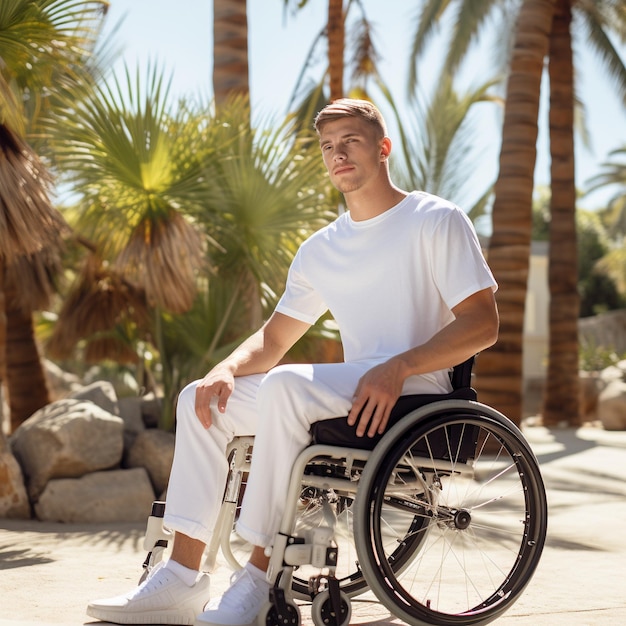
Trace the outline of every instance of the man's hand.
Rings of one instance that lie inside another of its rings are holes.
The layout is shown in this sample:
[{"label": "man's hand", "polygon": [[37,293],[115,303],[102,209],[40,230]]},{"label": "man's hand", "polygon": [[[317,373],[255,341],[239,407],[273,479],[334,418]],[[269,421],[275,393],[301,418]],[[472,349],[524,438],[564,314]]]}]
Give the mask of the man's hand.
[{"label": "man's hand", "polygon": [[235,381],[234,376],[230,369],[221,364],[213,369],[201,380],[196,389],[195,405],[195,409],[198,419],[207,430],[213,422],[210,405],[212,398],[217,397],[217,407],[220,413],[224,413],[229,398],[234,388]]},{"label": "man's hand", "polygon": [[368,437],[373,437],[377,433],[382,434],[386,429],[391,411],[401,393],[406,374],[406,368],[401,359],[393,358],[370,369],[360,380],[357,386],[352,406],[348,416],[348,424],[353,425],[358,423],[356,432],[357,436],[362,436],[367,432]]}]

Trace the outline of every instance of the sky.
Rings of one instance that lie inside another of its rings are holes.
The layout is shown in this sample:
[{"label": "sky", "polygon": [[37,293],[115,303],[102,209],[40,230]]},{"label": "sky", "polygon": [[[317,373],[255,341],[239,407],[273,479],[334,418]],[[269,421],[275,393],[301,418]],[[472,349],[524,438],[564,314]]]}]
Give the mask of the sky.
[{"label": "sky", "polygon": [[[212,0],[110,0],[107,33],[116,25],[115,42],[121,54],[112,69],[118,74],[125,65],[133,72],[147,68],[149,62],[157,62],[172,78],[172,95],[212,97]],[[253,113],[281,116],[285,113],[299,75],[315,37],[326,22],[327,0],[312,0],[296,14],[285,14],[283,0],[248,0],[249,74]],[[584,189],[587,180],[599,172],[599,165],[609,158],[609,152],[626,144],[626,111],[610,88],[610,82],[595,55],[588,51],[576,57],[582,60],[578,89],[586,106],[588,128],[592,139],[592,149],[585,148],[578,137],[575,141],[576,173],[577,188]],[[379,68],[400,108],[408,107],[406,96],[409,51],[416,22],[416,3],[405,0],[362,0],[368,18],[374,25],[374,41],[381,55]],[[496,181],[502,116],[494,106],[481,104],[476,119],[484,165],[479,172],[481,188]],[[487,44],[462,71],[463,86],[476,86],[492,76],[489,56],[493,51]],[[549,160],[546,107],[542,105],[535,181],[538,186],[549,182]],[[435,70],[429,70],[445,52],[445,42],[433,45],[420,73],[426,87]],[[591,209],[601,207],[617,190],[613,188],[591,193],[580,201],[579,206]],[[619,50],[626,61],[626,45]],[[389,123],[390,116],[381,103],[381,107]],[[393,139],[393,126],[390,122],[390,135]]]}]

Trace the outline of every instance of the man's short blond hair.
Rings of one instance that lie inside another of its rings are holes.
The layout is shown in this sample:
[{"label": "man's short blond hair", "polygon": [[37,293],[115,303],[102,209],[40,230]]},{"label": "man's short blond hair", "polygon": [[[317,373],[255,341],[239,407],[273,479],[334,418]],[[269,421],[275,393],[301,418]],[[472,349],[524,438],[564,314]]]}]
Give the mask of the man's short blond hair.
[{"label": "man's short blond hair", "polygon": [[317,115],[314,122],[314,127],[318,134],[320,133],[323,125],[328,122],[349,117],[354,117],[361,118],[374,128],[378,137],[381,138],[387,136],[387,128],[383,117],[379,110],[369,101],[357,99],[344,98],[335,100],[323,108]]}]

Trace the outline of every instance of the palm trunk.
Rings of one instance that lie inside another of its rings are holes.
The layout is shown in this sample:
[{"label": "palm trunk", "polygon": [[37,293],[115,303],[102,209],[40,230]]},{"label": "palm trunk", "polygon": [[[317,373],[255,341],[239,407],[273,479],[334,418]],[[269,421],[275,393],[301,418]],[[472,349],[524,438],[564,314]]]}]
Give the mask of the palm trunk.
[{"label": "palm trunk", "polygon": [[345,32],[345,16],[343,10],[343,0],[329,0],[328,9],[328,22],[327,26],[328,40],[328,52],[330,87],[330,101],[344,97],[343,86],[344,62]]},{"label": "palm trunk", "polygon": [[500,333],[498,342],[477,359],[477,385],[482,401],[499,409],[519,425],[522,417],[523,351],[523,331],[531,239],[533,178],[535,165],[541,79],[548,46],[555,0],[524,0],[519,13],[507,92],[500,158],[500,172],[495,187],[495,200],[493,210],[493,232],[488,251],[488,260],[499,285],[497,300],[500,313]]},{"label": "palm trunk", "polygon": [[6,368],[6,341],[7,337],[6,330],[6,299],[4,291],[4,263],[1,255],[0,257],[0,432],[3,432],[3,428],[5,420],[4,407],[5,404],[4,399]]},{"label": "palm trunk", "polygon": [[11,432],[15,431],[17,427],[39,409],[49,403],[49,394],[40,355],[36,344],[32,319],[32,314],[16,304],[17,299],[15,294],[11,292],[11,281],[5,281],[6,347],[5,357],[6,361],[7,384],[11,417]]},{"label": "palm trunk", "polygon": [[542,413],[544,425],[553,425],[564,421],[573,426],[579,423],[578,333],[579,299],[577,284],[576,200],[573,126],[574,115],[573,65],[570,27],[572,18],[570,0],[558,0],[551,36],[549,73],[550,79],[550,127],[551,183],[552,190],[551,203],[549,271],[550,305],[549,322],[550,326],[548,371]]},{"label": "palm trunk", "polygon": [[224,103],[228,97],[237,94],[249,97],[248,42],[247,9],[246,0],[214,0],[213,6],[214,16],[213,22],[214,44],[213,83],[215,102],[218,107]]}]

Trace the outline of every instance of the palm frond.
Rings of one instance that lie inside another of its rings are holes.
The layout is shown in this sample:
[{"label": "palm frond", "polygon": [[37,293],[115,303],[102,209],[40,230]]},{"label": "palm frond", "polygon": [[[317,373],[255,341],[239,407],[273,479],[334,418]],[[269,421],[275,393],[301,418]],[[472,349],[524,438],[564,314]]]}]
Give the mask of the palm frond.
[{"label": "palm frond", "polygon": [[[84,79],[108,6],[104,0],[44,0],[36,2],[29,0],[3,0],[0,7],[0,57],[3,62],[0,73],[19,96],[19,106],[12,114],[22,116],[22,124],[27,123],[32,129],[36,129],[40,115],[53,102],[56,93]],[[22,98],[21,94],[27,94],[28,98]]]},{"label": "palm frond", "polygon": [[[472,180],[472,163],[479,163],[476,155],[479,150],[475,127],[471,123],[471,115],[474,105],[485,102],[500,103],[499,97],[490,95],[489,90],[498,82],[496,78],[460,95],[455,89],[450,75],[444,74],[437,83],[437,87],[431,99],[419,102],[410,124],[402,123],[401,143],[405,160],[404,170],[395,169],[405,187],[425,190],[457,202],[468,208],[467,189]],[[491,191],[485,189],[477,203],[484,206]]]},{"label": "palm frond", "polygon": [[128,281],[95,254],[87,256],[81,273],[65,299],[47,346],[47,353],[54,358],[67,358],[81,341],[94,344],[89,353],[91,359],[109,358],[114,359],[128,353],[127,341],[120,341],[119,329],[130,324],[145,328],[150,317],[144,292]]},{"label": "palm frond", "polygon": [[[231,146],[222,152],[222,157],[210,173],[211,184],[207,190],[206,203],[196,215],[198,221],[211,224],[213,234],[223,248],[223,253],[215,253],[214,262],[223,271],[242,270],[256,276],[258,282],[266,284],[276,291],[282,291],[287,269],[298,245],[311,233],[334,218],[327,194],[329,187],[327,176],[319,155],[318,143],[311,132],[294,136],[292,123],[288,121],[275,127],[268,123],[245,135],[240,135],[237,123],[222,125],[218,143]],[[235,133],[237,141],[230,140],[228,136]]]},{"label": "palm frond", "polygon": [[[585,39],[598,55],[601,60],[603,66],[607,71],[611,79],[612,85],[616,88],[622,101],[626,104],[626,66],[609,35],[610,31],[619,33],[623,43],[626,30],[626,15],[617,13],[607,8],[608,2],[601,2],[597,3],[581,3],[574,14],[578,23],[582,23],[586,35]],[[613,17],[619,17],[615,21]]]},{"label": "palm frond", "polygon": [[115,266],[145,289],[149,302],[180,313],[191,305],[195,292],[195,273],[202,267],[204,250],[201,234],[184,216],[203,203],[206,184],[206,163],[216,151],[215,142],[208,136],[210,125],[204,121],[205,113],[199,115],[184,106],[173,112],[169,100],[169,84],[157,66],[148,69],[146,80],[138,70],[134,77],[126,68],[123,81],[115,77],[109,82],[86,91],[78,102],[67,102],[65,111],[58,115],[50,131],[58,162],[67,172],[66,180],[81,197],[77,227],[96,243],[105,257],[115,261]]},{"label": "palm frond", "polygon": [[33,311],[45,309],[49,305],[52,295],[58,290],[57,277],[62,275],[63,270],[59,248],[45,248],[29,256],[21,255],[11,263],[5,266],[5,281],[6,291],[16,295],[18,301],[9,303],[12,308],[20,308],[25,314],[29,314]]},{"label": "palm frond", "polygon": [[426,0],[420,8],[416,18],[417,23],[409,57],[410,61],[409,66],[409,77],[408,81],[409,93],[414,94],[418,83],[418,78],[417,65],[429,42],[440,25],[440,21],[448,6],[451,4],[452,0]]},{"label": "palm frond", "polygon": [[32,149],[5,125],[0,124],[0,259],[10,265],[20,257],[34,255],[45,249],[59,246],[63,236],[69,233],[69,228],[62,216],[52,205],[49,194],[52,181],[48,172]]}]

